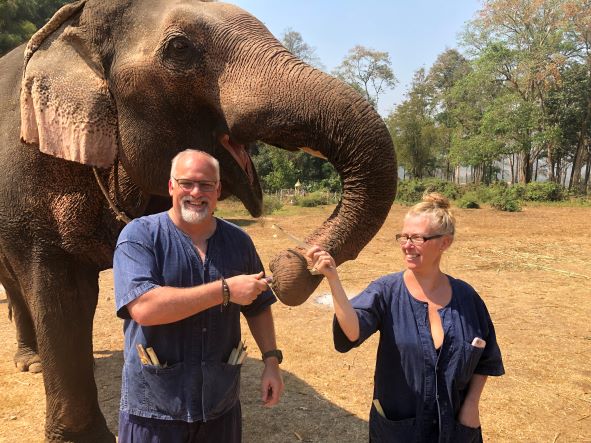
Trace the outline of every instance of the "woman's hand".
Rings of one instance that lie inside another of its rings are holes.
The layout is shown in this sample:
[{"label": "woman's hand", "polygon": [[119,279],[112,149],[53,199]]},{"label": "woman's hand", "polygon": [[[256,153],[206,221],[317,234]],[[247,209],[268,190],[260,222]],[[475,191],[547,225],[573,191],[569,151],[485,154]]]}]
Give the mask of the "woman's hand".
[{"label": "woman's hand", "polygon": [[472,428],[477,428],[481,426],[479,415],[479,402],[466,399],[462,405],[459,412],[458,419],[459,423],[465,426]]},{"label": "woman's hand", "polygon": [[473,374],[471,378],[467,393],[458,415],[458,420],[460,424],[472,428],[476,428],[480,427],[479,406],[479,401],[487,379],[487,375]]},{"label": "woman's hand", "polygon": [[316,270],[327,278],[333,298],[333,306],[337,320],[341,328],[349,340],[353,342],[358,340],[360,333],[359,320],[341,284],[334,259],[329,253],[323,250],[318,246],[312,246],[305,254]]},{"label": "woman's hand", "polygon": [[332,256],[326,251],[315,245],[310,248],[306,253],[306,256],[311,263],[313,268],[323,275],[330,281],[338,278],[338,274],[336,264]]}]

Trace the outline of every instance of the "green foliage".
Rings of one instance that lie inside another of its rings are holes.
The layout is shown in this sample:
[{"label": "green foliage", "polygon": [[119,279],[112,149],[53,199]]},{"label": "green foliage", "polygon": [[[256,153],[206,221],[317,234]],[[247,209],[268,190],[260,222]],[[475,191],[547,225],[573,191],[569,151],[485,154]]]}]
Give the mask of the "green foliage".
[{"label": "green foliage", "polygon": [[313,207],[335,203],[331,196],[328,192],[316,191],[303,196],[296,197],[295,202],[296,206],[307,207]]},{"label": "green foliage", "polygon": [[448,199],[453,200],[457,199],[460,195],[460,190],[458,186],[451,182],[439,179],[431,178],[427,179],[421,180],[416,179],[399,181],[396,199],[399,201],[409,204],[420,202],[424,194],[434,192],[438,192],[446,196]]},{"label": "green foliage", "polygon": [[341,193],[342,189],[342,183],[340,178],[335,170],[334,174],[329,175],[328,178],[324,178],[318,181],[311,182],[308,187],[310,191],[325,191],[335,193]]},{"label": "green foliage", "polygon": [[275,192],[284,189],[293,188],[297,180],[297,172],[294,161],[295,154],[294,153],[264,145],[258,151],[252,158],[260,178],[262,187],[265,192]]},{"label": "green foliage", "polygon": [[587,196],[586,197],[578,196],[579,197],[574,197],[568,200],[568,204],[574,206],[587,207],[591,207],[591,198]]},{"label": "green foliage", "polygon": [[527,184],[520,183],[509,186],[505,181],[496,182],[489,186],[469,184],[462,187],[462,198],[468,195],[479,202],[488,203],[503,201],[507,199],[524,202],[547,202],[564,201],[567,196],[567,192],[561,185],[551,182],[531,182]]},{"label": "green foliage", "polygon": [[566,198],[567,192],[561,185],[553,182],[529,182],[525,187],[525,192],[523,196],[523,200],[528,201],[561,201]]},{"label": "green foliage", "polygon": [[410,180],[399,181],[398,185],[397,190],[396,200],[408,204],[412,204],[416,203],[420,201],[424,193],[425,189],[425,185],[422,180],[417,180],[414,179]]},{"label": "green foliage", "polygon": [[397,150],[399,161],[412,178],[422,178],[433,173],[436,168],[438,150],[448,132],[443,127],[436,125],[435,119],[431,116],[432,110],[432,101],[433,89],[426,80],[424,70],[420,69],[415,74],[411,90],[407,95],[407,99],[385,120]]},{"label": "green foliage", "polygon": [[466,184],[461,187],[461,195],[472,194],[474,195],[476,200],[481,203],[487,203],[491,201],[494,197],[505,192],[507,186],[505,182],[496,182],[490,185],[477,184],[472,183]]},{"label": "green foliage", "polygon": [[526,185],[522,183],[516,183],[511,186],[507,189],[507,193],[513,198],[519,200],[524,200],[527,192]]},{"label": "green foliage", "polygon": [[466,193],[460,197],[460,199],[456,201],[456,205],[461,208],[470,209],[479,209],[480,207],[478,201],[478,197],[476,192],[472,191]]},{"label": "green foliage", "polygon": [[510,187],[508,191],[513,198],[523,201],[535,201],[539,202],[543,201],[547,202],[550,201],[563,201],[567,196],[567,191],[559,184],[552,182],[532,182],[525,184],[519,183]]},{"label": "green foliage", "polygon": [[461,192],[458,185],[452,182],[439,179],[431,178],[426,180],[425,179],[426,187],[425,192],[429,193],[432,192],[438,192],[442,194],[452,201],[458,198]]},{"label": "green foliage", "polygon": [[360,45],[358,45],[349,50],[348,56],[344,58],[341,64],[334,70],[333,75],[339,78],[350,85],[364,96],[377,110],[379,98],[385,90],[394,88],[397,82],[397,80],[391,68],[391,62],[388,53],[373,50]]},{"label": "green foliage", "polygon": [[324,159],[312,156],[302,151],[292,152],[262,144],[252,153],[252,159],[260,179],[263,190],[268,193],[276,192],[282,189],[293,189],[298,179],[306,191],[326,190],[337,192],[341,192],[341,182],[340,177],[332,165]]},{"label": "green foliage", "polygon": [[283,207],[283,204],[278,196],[274,195],[264,194],[263,197],[263,215],[270,215],[279,210]]},{"label": "green foliage", "polygon": [[0,0],[0,56],[3,55],[27,40],[31,37],[33,33],[43,26],[60,7],[69,2],[69,0]]},{"label": "green foliage", "polygon": [[518,200],[513,197],[508,191],[504,193],[496,196],[490,201],[490,205],[494,208],[498,210],[509,212],[517,212],[521,211],[521,207]]}]

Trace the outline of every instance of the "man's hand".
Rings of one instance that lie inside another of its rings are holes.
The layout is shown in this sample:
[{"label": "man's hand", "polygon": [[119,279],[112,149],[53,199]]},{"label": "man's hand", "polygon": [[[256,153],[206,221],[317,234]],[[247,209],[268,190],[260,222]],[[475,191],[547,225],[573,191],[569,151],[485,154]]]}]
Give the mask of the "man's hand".
[{"label": "man's hand", "polygon": [[226,279],[230,292],[230,302],[240,305],[250,305],[261,293],[267,289],[267,283],[262,278],[265,273],[261,272],[257,274],[240,275]]},{"label": "man's hand", "polygon": [[261,386],[262,399],[264,406],[269,407],[275,406],[279,401],[281,395],[284,389],[284,385],[277,360],[275,357],[270,357],[265,360],[265,367],[263,371]]},{"label": "man's hand", "polygon": [[479,405],[478,401],[473,401],[467,398],[462,405],[458,415],[458,419],[459,423],[465,426],[472,428],[477,428],[481,426],[479,415]]}]

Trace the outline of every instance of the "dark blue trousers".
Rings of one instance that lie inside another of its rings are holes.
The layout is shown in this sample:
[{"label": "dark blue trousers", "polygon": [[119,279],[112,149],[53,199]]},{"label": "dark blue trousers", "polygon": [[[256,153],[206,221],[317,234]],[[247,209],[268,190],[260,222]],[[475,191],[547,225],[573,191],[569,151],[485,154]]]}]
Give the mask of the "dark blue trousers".
[{"label": "dark blue trousers", "polygon": [[240,443],[242,436],[241,407],[239,400],[232,409],[219,418],[205,422],[196,422],[190,423],[182,421],[173,421],[147,418],[121,413],[119,417],[119,426],[118,443],[125,443],[227,443]]}]

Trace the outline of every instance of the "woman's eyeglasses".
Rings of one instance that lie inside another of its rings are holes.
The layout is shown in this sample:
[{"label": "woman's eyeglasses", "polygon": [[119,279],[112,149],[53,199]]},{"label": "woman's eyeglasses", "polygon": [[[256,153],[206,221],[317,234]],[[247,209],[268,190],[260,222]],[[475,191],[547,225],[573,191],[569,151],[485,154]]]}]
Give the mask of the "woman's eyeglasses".
[{"label": "woman's eyeglasses", "polygon": [[425,242],[432,239],[439,238],[444,236],[444,234],[433,235],[431,236],[413,235],[401,234],[397,234],[395,237],[397,241],[400,245],[404,245],[410,240],[411,243],[415,245],[421,245]]}]

